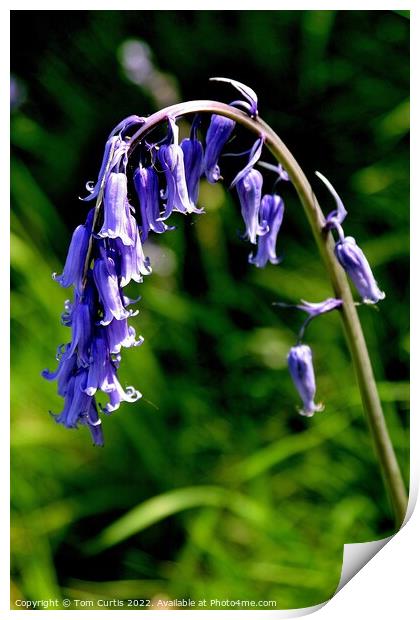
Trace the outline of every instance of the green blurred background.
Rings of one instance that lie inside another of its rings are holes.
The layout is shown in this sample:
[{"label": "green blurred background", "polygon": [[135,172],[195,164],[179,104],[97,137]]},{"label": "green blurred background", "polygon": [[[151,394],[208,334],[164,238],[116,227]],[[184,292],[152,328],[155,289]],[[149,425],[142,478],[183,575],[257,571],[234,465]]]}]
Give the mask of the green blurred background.
[{"label": "green blurred background", "polygon": [[[128,114],[146,115],[167,104],[195,98],[236,98],[227,86],[207,82],[212,75],[227,75],[251,85],[260,96],[260,114],[280,134],[309,176],[325,210],[333,208],[331,198],[312,172],[320,170],[335,184],[349,211],[345,233],[355,236],[368,257],[386,298],[378,308],[360,307],[389,429],[408,484],[408,236],[409,24],[407,11],[84,11],[12,11],[12,493],[12,599],[74,598],[91,600],[201,598],[275,600],[278,609],[315,605],[332,595],[340,577],[343,543],[375,540],[393,532],[392,517],[370,441],[338,313],[321,317],[310,326],[306,339],[314,351],[319,397],[326,411],[306,420],[295,411],[298,400],[284,361],[303,317],[297,311],[273,309],[272,301],[321,300],[332,293],[293,187],[282,187],[287,210],[278,246],[285,262],[259,270],[246,262],[250,247],[237,236],[242,227],[237,200],[220,186],[203,185],[200,200],[208,215],[177,219],[178,230],[155,239],[148,249],[156,270],[141,286],[140,314],[132,322],[146,340],[142,348],[124,351],[121,378],[139,389],[145,397],[104,420],[105,449],[93,449],[87,430],[69,431],[55,424],[48,411],[60,412],[61,400],[39,374],[44,367],[54,368],[55,347],[69,338],[59,319],[67,293],[51,280],[52,271],[61,271],[73,227],[85,219],[84,184],[96,176],[109,130]],[[225,159],[227,169],[239,163]]]}]

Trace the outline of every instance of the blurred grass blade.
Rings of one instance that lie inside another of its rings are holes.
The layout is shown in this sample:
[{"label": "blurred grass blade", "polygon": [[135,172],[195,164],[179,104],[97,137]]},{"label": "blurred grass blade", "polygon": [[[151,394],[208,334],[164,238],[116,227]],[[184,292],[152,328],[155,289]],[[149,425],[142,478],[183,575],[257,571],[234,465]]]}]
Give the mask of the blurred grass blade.
[{"label": "blurred grass blade", "polygon": [[88,546],[89,551],[105,548],[116,544],[167,517],[190,508],[204,506],[222,506],[224,498],[224,488],[199,486],[178,489],[155,497],[142,503],[103,531],[101,535]]},{"label": "blurred grass blade", "polygon": [[190,508],[207,507],[226,508],[234,514],[256,526],[269,530],[274,521],[274,517],[266,506],[257,501],[242,494],[225,488],[213,486],[198,486],[179,489],[157,496],[144,502],[113,523],[102,532],[99,537],[86,545],[89,553],[95,552],[114,545],[141,531],[163,519]]}]

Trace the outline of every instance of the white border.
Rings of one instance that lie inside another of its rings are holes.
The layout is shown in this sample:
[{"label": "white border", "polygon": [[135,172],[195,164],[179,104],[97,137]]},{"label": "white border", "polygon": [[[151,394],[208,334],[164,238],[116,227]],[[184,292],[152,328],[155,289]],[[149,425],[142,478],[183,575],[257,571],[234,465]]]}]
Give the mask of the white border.
[{"label": "white border", "polygon": [[[327,604],[315,613],[318,620],[342,620],[353,619],[356,613],[363,618],[379,617],[383,620],[413,618],[413,611],[420,609],[418,591],[418,570],[420,530],[420,512],[418,507],[405,527]],[[417,237],[420,229],[420,209],[418,139],[418,112],[412,119],[412,132],[416,146],[412,151],[412,169],[415,173],[412,177],[412,229],[415,242],[412,248],[412,339],[413,345],[412,362],[413,376],[417,376],[420,369],[418,306],[419,297],[418,275],[420,271]],[[414,3],[397,0],[392,2],[360,1],[331,3],[296,0],[292,3],[260,1],[257,10],[300,10],[304,9],[325,10],[411,10],[412,44],[412,58],[420,59],[418,17],[418,10]],[[16,619],[35,612],[9,611],[9,573],[7,560],[9,547],[8,474],[8,451],[9,441],[8,426],[3,425],[1,435],[2,447],[4,500],[1,504],[1,535],[4,539],[1,548],[4,554],[0,563],[0,609],[4,617]],[[420,398],[418,389],[412,392],[411,463],[412,498],[417,494],[420,462],[419,435]],[[0,279],[3,307],[7,305],[8,269],[4,259],[9,247],[8,235],[9,219],[5,206],[9,201],[8,181],[3,180],[4,199],[1,204],[0,243],[3,259],[0,263]],[[1,40],[3,47],[1,80],[3,97],[1,101],[4,118],[9,119],[8,83],[9,79],[6,60],[9,54],[9,36],[8,11],[1,9]],[[0,322],[3,366],[2,371],[2,402],[9,400],[9,382],[6,368],[8,353],[9,332],[5,319]],[[255,3],[248,0],[234,1],[214,0],[200,4],[200,9],[223,10],[255,10]],[[420,110],[419,85],[419,60],[412,63],[412,88],[413,110]],[[211,612],[178,611],[176,616],[189,618],[216,614],[216,618],[244,616],[242,611]],[[193,3],[179,1],[175,4],[156,0],[152,4],[153,10],[195,10]],[[71,8],[57,7],[56,3],[40,2],[36,10],[85,10],[87,5],[77,1],[71,2]],[[248,617],[269,618],[287,617],[279,611],[247,611]],[[82,618],[78,611],[48,611],[51,618]],[[89,2],[89,10],[115,10],[115,2]],[[141,10],[145,4],[137,2],[120,2],[117,10]],[[32,2],[11,2],[10,10],[33,10]],[[8,145],[2,151],[3,171],[10,169]],[[124,618],[125,611],[108,611],[106,618]],[[89,618],[103,618],[103,611],[89,611]],[[155,619],[167,612],[152,611],[141,613],[152,614]]]}]

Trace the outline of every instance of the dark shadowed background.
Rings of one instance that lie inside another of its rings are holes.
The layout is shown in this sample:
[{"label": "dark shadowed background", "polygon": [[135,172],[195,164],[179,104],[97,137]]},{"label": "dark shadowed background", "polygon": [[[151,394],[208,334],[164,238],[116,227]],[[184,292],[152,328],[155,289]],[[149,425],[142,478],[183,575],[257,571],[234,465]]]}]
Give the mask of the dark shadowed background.
[{"label": "dark shadowed background", "polygon": [[[140,314],[132,322],[145,339],[143,347],[123,352],[122,381],[139,389],[144,398],[104,419],[105,449],[93,448],[87,430],[69,431],[55,424],[48,411],[60,412],[61,401],[53,385],[41,379],[41,369],[55,367],[55,347],[69,337],[59,322],[67,292],[50,279],[53,271],[61,272],[72,230],[85,219],[87,205],[78,199],[98,171],[105,139],[112,127],[129,114],[147,115],[168,103],[208,97],[230,102],[236,95],[228,86],[207,82],[210,76],[225,75],[249,84],[260,96],[260,114],[280,134],[308,175],[326,212],[334,202],[312,172],[319,169],[333,182],[347,206],[346,233],[358,238],[387,297],[377,308],[359,308],[394,445],[408,484],[408,237],[409,23],[406,11],[132,11],[13,11],[12,18],[11,136],[12,140],[12,534],[12,604],[17,599],[172,599],[176,598],[274,600],[279,608],[311,606],[332,596],[340,577],[343,543],[378,539],[393,532],[391,513],[374,456],[338,314],[322,316],[310,326],[306,338],[314,353],[319,399],[325,403],[325,411],[308,420],[296,414],[297,397],[285,361],[302,319],[298,311],[274,309],[272,301],[322,300],[332,292],[293,187],[282,186],[287,211],[278,244],[284,263],[259,270],[246,262],[251,247],[240,239],[242,224],[236,196],[220,186],[203,185],[198,203],[206,208],[205,216],[175,217],[177,230],[154,240],[147,250],[156,270],[141,286]],[[227,178],[237,162],[224,160]]]}]

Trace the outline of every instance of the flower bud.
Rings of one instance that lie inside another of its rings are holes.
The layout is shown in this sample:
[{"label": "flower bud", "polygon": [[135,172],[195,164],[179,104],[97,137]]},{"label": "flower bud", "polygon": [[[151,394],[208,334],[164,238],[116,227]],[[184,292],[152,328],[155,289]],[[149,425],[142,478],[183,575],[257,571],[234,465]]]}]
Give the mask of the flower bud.
[{"label": "flower bud", "polygon": [[369,264],[363,252],[358,246],[353,237],[345,237],[337,242],[335,249],[336,257],[351,279],[362,298],[364,303],[374,304],[385,298],[385,293],[380,291]]},{"label": "flower bud", "polygon": [[315,379],[312,360],[312,353],[309,346],[302,344],[298,344],[290,349],[288,356],[288,364],[290,373],[296,388],[303,402],[303,409],[299,409],[299,413],[304,416],[311,417],[314,413],[323,409],[323,404],[315,404],[314,400],[316,389]]}]

